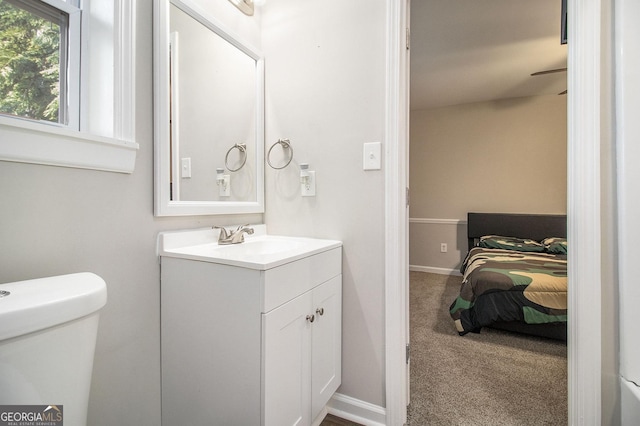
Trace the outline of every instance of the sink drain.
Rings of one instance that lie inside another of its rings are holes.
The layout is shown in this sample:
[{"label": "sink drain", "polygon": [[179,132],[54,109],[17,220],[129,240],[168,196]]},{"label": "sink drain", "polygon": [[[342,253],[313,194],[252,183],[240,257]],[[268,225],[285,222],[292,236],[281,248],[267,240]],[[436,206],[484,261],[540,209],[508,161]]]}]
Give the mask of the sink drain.
[{"label": "sink drain", "polygon": [[10,291],[0,290],[0,298],[5,297],[10,295]]}]

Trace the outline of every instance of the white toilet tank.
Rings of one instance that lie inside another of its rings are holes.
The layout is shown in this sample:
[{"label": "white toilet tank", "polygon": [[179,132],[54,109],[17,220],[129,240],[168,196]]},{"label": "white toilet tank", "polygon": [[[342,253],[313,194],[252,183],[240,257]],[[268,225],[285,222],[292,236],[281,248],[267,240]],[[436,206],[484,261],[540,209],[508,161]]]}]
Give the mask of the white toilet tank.
[{"label": "white toilet tank", "polygon": [[[64,426],[85,426],[99,315],[98,311],[106,304],[107,292],[104,280],[91,272],[73,274],[4,284],[0,285],[0,415],[22,416],[24,412],[6,406],[29,405],[55,406],[49,410],[56,410],[58,420],[62,417]],[[12,414],[1,414],[4,410]]]}]

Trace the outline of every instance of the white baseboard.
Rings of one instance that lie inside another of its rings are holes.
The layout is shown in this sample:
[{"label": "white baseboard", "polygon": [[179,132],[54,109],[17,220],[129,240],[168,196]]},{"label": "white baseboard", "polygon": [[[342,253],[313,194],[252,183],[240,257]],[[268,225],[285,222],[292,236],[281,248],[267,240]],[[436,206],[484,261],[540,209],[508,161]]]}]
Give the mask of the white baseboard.
[{"label": "white baseboard", "polygon": [[386,425],[386,412],[385,408],[366,402],[341,394],[335,393],[328,404],[328,413],[344,419],[358,423],[367,426],[382,426]]},{"label": "white baseboard", "polygon": [[453,269],[434,267],[415,265],[409,265],[409,271],[425,272],[438,274],[445,275],[453,275],[460,276],[462,275],[459,270]]}]

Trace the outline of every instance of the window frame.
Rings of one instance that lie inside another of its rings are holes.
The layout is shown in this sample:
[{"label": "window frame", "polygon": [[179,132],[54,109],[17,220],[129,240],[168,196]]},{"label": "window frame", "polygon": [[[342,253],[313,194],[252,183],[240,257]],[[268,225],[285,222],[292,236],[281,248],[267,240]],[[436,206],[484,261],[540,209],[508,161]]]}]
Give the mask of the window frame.
[{"label": "window frame", "polygon": [[[135,22],[136,0],[115,0],[96,2],[84,2],[76,7],[77,0],[39,0],[69,14],[69,81],[75,84],[69,88],[68,124],[64,124],[0,116],[0,161],[18,162],[128,173],[132,173],[135,167],[135,160],[139,146],[134,140],[135,122],[134,94],[135,90]],[[92,32],[92,26],[94,22],[111,24],[111,30],[104,34],[104,28]],[[104,90],[105,79],[114,83]],[[96,46],[106,47],[96,50]]]}]

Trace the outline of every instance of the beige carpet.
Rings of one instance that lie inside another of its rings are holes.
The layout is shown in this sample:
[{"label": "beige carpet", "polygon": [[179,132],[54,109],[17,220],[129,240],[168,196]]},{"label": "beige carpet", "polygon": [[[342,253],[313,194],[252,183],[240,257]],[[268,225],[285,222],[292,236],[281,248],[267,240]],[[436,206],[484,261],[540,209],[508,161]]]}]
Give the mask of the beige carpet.
[{"label": "beige carpet", "polygon": [[480,334],[458,335],[448,313],[448,308],[459,292],[461,277],[417,272],[411,272],[410,288],[411,342],[411,402],[408,412],[410,426],[435,425],[567,425],[567,380],[566,343],[485,328]]}]

